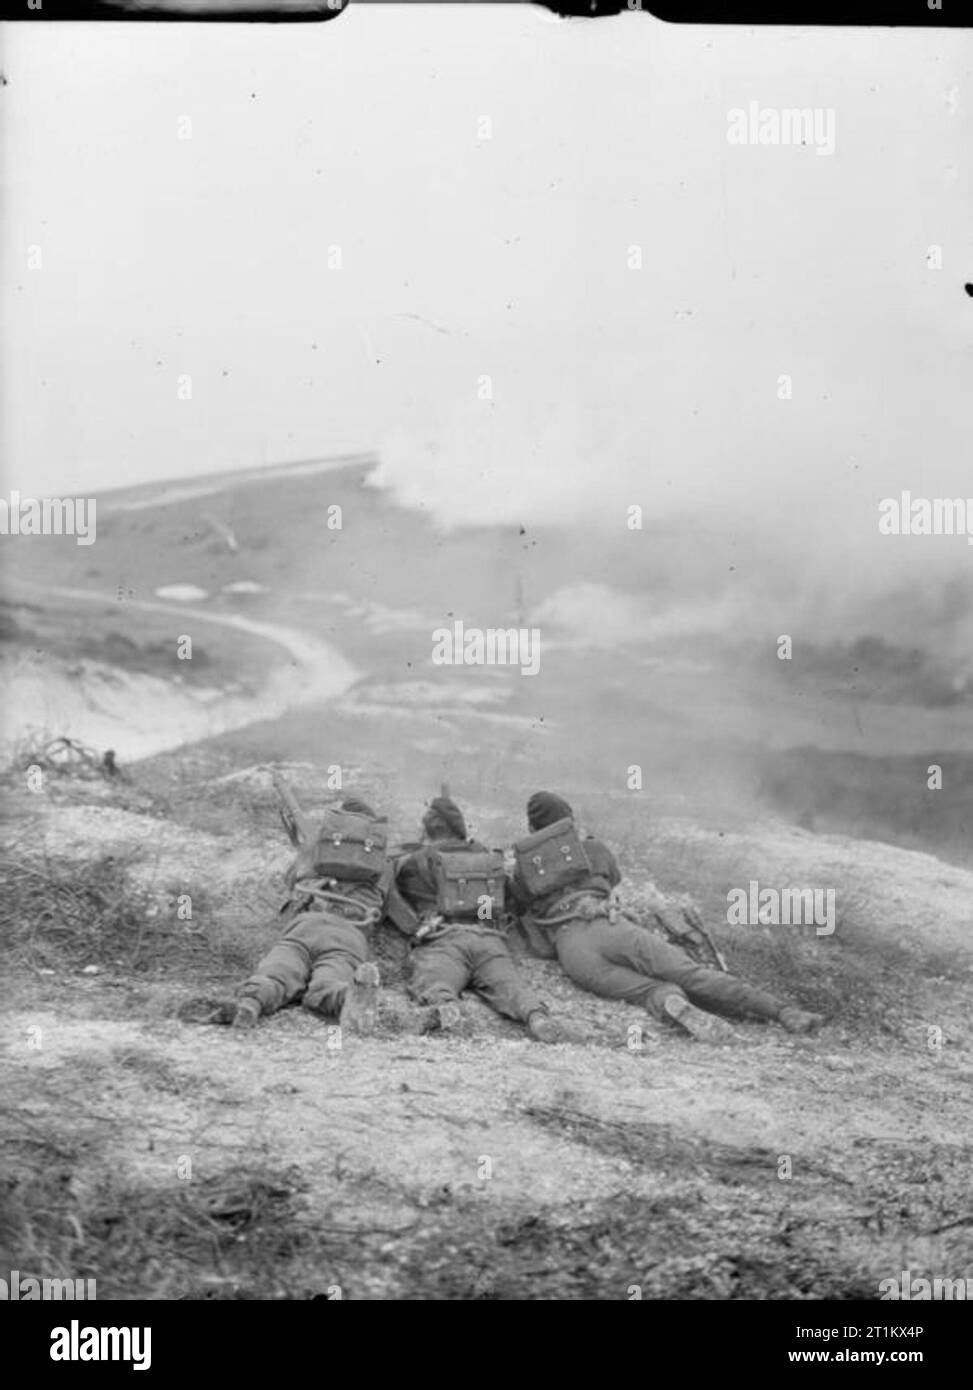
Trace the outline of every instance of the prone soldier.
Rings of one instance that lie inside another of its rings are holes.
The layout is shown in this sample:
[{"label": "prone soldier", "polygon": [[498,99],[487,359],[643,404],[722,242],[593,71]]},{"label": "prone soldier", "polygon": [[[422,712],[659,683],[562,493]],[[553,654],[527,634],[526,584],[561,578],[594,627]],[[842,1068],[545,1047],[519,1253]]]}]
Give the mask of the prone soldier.
[{"label": "prone soldier", "polygon": [[237,1028],[252,1028],[260,1018],[296,1001],[316,1014],[337,1019],[343,1031],[366,1034],[374,1031],[380,980],[377,966],[369,958],[371,933],[383,917],[393,870],[387,854],[387,829],[368,804],[353,798],[342,801],[340,808],[327,811],[317,832],[311,834],[297,804],[286,788],[279,787],[287,809],[281,815],[298,852],[285,880],[291,893],[282,910],[290,914],[291,924],[240,988],[235,1006],[222,1006],[212,1021],[229,1021]]},{"label": "prone soldier", "polygon": [[595,837],[579,838],[570,804],[552,792],[536,792],[527,803],[528,836],[514,844],[515,867],[511,882],[512,896],[526,936],[538,954],[556,957],[570,979],[590,992],[643,1007],[660,1020],[670,1020],[695,1037],[713,1042],[733,1035],[718,1013],[777,1021],[790,1033],[809,1033],[822,1024],[822,1016],[789,1005],[730,974],[701,963],[618,910],[611,898],[622,877],[614,853]]},{"label": "prone soldier", "polygon": [[503,855],[469,838],[461,808],[446,795],[433,799],[422,820],[422,844],[398,863],[387,915],[412,940],[410,992],[419,1004],[428,1008],[426,1031],[457,1029],[463,1021],[458,999],[464,989],[473,989],[494,1011],[524,1024],[530,1037],[550,1043],[582,1040],[580,1034],[565,1022],[552,1016],[546,1004],[525,984],[509,952],[503,924],[505,877]]}]

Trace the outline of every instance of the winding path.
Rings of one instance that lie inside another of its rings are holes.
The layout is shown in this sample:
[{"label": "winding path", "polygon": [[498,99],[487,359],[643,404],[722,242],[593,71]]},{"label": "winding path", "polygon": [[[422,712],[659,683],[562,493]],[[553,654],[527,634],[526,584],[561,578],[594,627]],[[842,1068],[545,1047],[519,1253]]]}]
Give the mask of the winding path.
[{"label": "winding path", "polygon": [[[138,752],[128,751],[129,759],[243,727],[259,720],[277,717],[288,709],[330,699],[348,690],[359,678],[360,673],[333,647],[298,630],[237,615],[214,612],[182,604],[139,599],[125,599],[126,606],[140,611],[177,616],[184,621],[210,624],[266,641],[287,654],[290,668],[297,667],[301,678],[296,681],[293,669],[271,670],[266,684],[257,696],[228,695],[221,701],[212,689],[204,702],[196,692],[172,689],[173,718],[168,711],[156,711],[158,734],[139,733]],[[64,586],[49,586],[27,581],[10,580],[6,587],[6,600],[16,602],[16,594],[117,608],[116,597]],[[142,687],[164,701],[166,683],[160,677],[142,677]],[[125,739],[121,736],[109,740],[123,753]],[[132,673],[119,669],[122,678],[132,679]],[[140,715],[154,712],[139,710]]]}]

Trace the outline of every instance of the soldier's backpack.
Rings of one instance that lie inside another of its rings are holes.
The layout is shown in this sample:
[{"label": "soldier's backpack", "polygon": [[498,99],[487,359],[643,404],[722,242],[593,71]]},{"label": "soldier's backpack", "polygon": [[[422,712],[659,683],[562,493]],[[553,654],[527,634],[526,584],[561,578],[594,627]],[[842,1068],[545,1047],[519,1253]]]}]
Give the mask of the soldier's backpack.
[{"label": "soldier's backpack", "polygon": [[438,849],[431,858],[437,889],[437,912],[448,921],[478,921],[491,922],[499,926],[503,913],[505,889],[505,870],[502,852],[472,848]]},{"label": "soldier's backpack", "polygon": [[564,818],[515,842],[513,846],[514,857],[519,879],[532,898],[545,896],[560,889],[567,889],[580,883],[592,873],[592,868],[580,837],[571,818]]},{"label": "soldier's backpack", "polygon": [[292,880],[307,878],[332,878],[347,882],[375,883],[381,878],[388,865],[387,850],[388,830],[385,821],[336,809],[325,811],[314,842],[300,851],[290,876]]}]

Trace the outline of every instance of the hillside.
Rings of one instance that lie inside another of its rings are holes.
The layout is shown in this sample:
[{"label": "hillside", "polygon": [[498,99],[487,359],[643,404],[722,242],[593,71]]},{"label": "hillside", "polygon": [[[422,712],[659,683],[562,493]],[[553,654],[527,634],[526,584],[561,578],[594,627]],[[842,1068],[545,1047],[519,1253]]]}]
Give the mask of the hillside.
[{"label": "hillside", "polygon": [[[610,642],[565,589],[566,543],[498,531],[439,533],[419,514],[397,513],[355,468],[252,481],[207,496],[220,528],[199,521],[200,497],[157,497],[132,510],[109,510],[92,554],[55,542],[42,564],[30,547],[8,587],[5,668],[38,662],[40,690],[59,672],[67,718],[99,714],[122,774],[74,759],[48,761],[43,739],[28,731],[3,779],[4,947],[8,986],[2,1036],[10,1100],[0,1130],[7,1204],[0,1222],[1,1257],[22,1270],[97,1276],[100,1297],[302,1297],[340,1286],[346,1298],[497,1298],[695,1298],[870,1298],[902,1269],[960,1274],[972,1263],[967,1181],[973,1142],[969,1005],[973,968],[973,876],[969,839],[973,726],[965,696],[937,699],[929,663],[913,663],[911,685],[881,645],[854,653],[845,681],[838,648],[782,673],[731,633]],[[570,795],[583,822],[617,847],[634,907],[649,885],[695,897],[735,971],[829,1017],[820,1036],[796,1039],[773,1027],[742,1023],[726,1047],[694,1043],[628,1009],[580,993],[548,963],[524,957],[521,967],[558,1010],[588,1026],[590,1042],[545,1049],[471,1000],[467,1037],[421,1036],[404,988],[404,944],[389,930],[377,943],[384,983],[381,1036],[332,1048],[324,1023],[289,1009],[246,1035],[198,1023],[207,1001],[228,997],[272,939],[289,848],[280,830],[269,771],[283,769],[309,809],[331,801],[327,769],[338,766],[343,786],[387,811],[396,839],[412,838],[426,800],[447,778],[481,839],[504,844],[521,828],[525,796],[545,783]],[[536,679],[502,668],[432,667],[430,628],[453,620],[510,622],[540,610],[546,646]],[[750,882],[833,887],[839,915],[835,935],[726,925],[727,890]],[[175,640],[188,630],[200,663],[176,665]],[[329,534],[321,519],[338,502],[347,530]],[[943,764],[943,791],[925,787],[927,764]],[[628,789],[630,765],[643,767],[643,789]]]},{"label": "hillside", "polygon": [[[201,999],[225,997],[274,935],[273,912],[288,854],[276,822],[267,769],[224,771],[227,759],[201,753],[170,760],[120,790],[71,776],[52,779],[46,796],[15,795],[3,851],[8,866],[43,865],[45,902],[61,883],[80,893],[93,864],[105,865],[113,901],[126,901],[138,928],[105,930],[101,913],[65,932],[14,872],[22,928],[6,938],[16,967],[2,1032],[11,1101],[3,1131],[9,1203],[1,1242],[22,1268],[98,1275],[100,1296],[302,1297],[340,1284],[345,1297],[627,1298],[634,1283],[649,1297],[875,1297],[879,1280],[901,1269],[964,1270],[973,1254],[966,1203],[971,1148],[969,1002],[973,876],[923,855],[763,823],[731,836],[674,818],[647,822],[623,851],[635,902],[649,862],[671,889],[692,886],[708,909],[735,870],[789,880],[830,875],[846,908],[834,939],[807,939],[770,928],[718,933],[736,969],[832,1017],[819,1038],[794,1039],[775,1028],[743,1023],[728,1047],[694,1044],[626,1009],[580,994],[547,963],[525,958],[521,967],[559,1009],[591,1028],[590,1044],[543,1048],[475,1004],[473,1036],[449,1041],[419,1035],[401,986],[402,948],[393,935],[383,940],[383,1036],[330,1049],[326,1025],[294,1009],[243,1035],[190,1022]],[[396,832],[408,833],[414,808],[377,774],[353,770],[354,787],[391,808]],[[310,765],[285,766],[309,806],[325,799],[320,775]],[[193,924],[175,919],[177,894],[192,895]],[[475,824],[490,824],[488,807],[472,804]],[[641,1048],[630,1051],[632,1022],[642,1023]],[[778,1177],[780,1156],[790,1155],[793,1177]],[[929,1028],[942,1029],[943,1047],[930,1049]]]}]

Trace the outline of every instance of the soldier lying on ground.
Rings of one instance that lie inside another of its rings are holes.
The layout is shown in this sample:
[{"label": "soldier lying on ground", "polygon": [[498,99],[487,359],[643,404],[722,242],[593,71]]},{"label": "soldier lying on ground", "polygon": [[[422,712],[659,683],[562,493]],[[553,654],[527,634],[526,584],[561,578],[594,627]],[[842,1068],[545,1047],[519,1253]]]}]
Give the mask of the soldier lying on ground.
[{"label": "soldier lying on ground", "polygon": [[554,793],[537,792],[527,802],[529,837],[514,844],[515,868],[511,882],[513,902],[530,943],[539,954],[557,958],[566,974],[578,985],[594,994],[639,1005],[658,1018],[671,1020],[695,1037],[715,1041],[733,1034],[715,1012],[777,1021],[790,1032],[806,1034],[822,1024],[823,1017],[782,1003],[772,995],[719,970],[700,964],[635,920],[620,913],[609,897],[622,878],[615,857],[607,846],[593,837],[579,839],[570,805]]},{"label": "soldier lying on ground", "polygon": [[412,940],[410,993],[428,1010],[426,1030],[457,1028],[463,1021],[458,999],[463,990],[474,989],[496,1012],[525,1024],[531,1037],[546,1042],[579,1041],[582,1036],[563,1021],[551,1016],[547,1006],[523,981],[509,952],[502,925],[505,875],[502,855],[468,838],[462,811],[448,796],[434,798],[422,821],[422,846],[398,862],[389,917]]},{"label": "soldier lying on ground", "polygon": [[252,1027],[261,1016],[298,1001],[311,1012],[337,1019],[343,1031],[367,1033],[374,1029],[380,980],[377,966],[369,960],[371,933],[383,917],[393,868],[386,855],[386,828],[367,803],[347,798],[338,811],[328,811],[315,838],[301,847],[286,879],[291,894],[285,907],[291,924],[239,990],[237,1004],[221,1006],[210,1020],[244,1028]]}]

